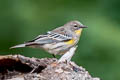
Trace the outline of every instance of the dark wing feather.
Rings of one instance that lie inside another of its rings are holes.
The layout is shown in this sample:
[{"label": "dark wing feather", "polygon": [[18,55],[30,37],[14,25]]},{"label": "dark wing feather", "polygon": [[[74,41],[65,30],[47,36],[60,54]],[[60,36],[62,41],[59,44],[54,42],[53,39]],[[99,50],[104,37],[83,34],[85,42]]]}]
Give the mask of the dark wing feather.
[{"label": "dark wing feather", "polygon": [[47,37],[47,35],[40,35],[38,36],[34,39],[26,42],[24,43],[34,42],[39,39],[42,38]]},{"label": "dark wing feather", "polygon": [[50,38],[56,39],[56,40],[60,41],[64,41],[72,39],[72,35],[68,34],[60,34],[55,32],[51,32],[49,31],[48,33]]},{"label": "dark wing feather", "polygon": [[73,36],[68,35],[64,35],[53,32],[49,31],[49,33],[48,31],[46,35],[40,35],[34,39],[30,41],[26,42],[29,46],[29,43],[31,45],[36,44],[34,45],[40,44],[38,45],[47,44],[60,42],[67,41],[73,38],[71,37]]}]

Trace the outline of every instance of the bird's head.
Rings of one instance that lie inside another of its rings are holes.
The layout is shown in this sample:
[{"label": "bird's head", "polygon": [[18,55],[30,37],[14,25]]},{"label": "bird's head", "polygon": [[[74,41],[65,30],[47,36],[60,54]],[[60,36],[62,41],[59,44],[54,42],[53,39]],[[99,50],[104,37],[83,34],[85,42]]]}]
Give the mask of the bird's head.
[{"label": "bird's head", "polygon": [[87,28],[87,26],[83,25],[83,24],[76,20],[75,21],[71,21],[65,24],[64,26],[68,29],[70,29],[73,33],[74,31],[76,35],[80,35],[82,31],[83,28]]}]

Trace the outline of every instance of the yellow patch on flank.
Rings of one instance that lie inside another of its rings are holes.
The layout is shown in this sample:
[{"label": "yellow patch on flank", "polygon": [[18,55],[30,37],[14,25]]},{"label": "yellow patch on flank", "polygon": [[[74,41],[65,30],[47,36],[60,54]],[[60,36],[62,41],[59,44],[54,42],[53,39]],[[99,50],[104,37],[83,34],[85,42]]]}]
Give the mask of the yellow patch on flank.
[{"label": "yellow patch on flank", "polygon": [[73,39],[70,40],[64,43],[71,45],[72,44],[74,44],[75,40]]},{"label": "yellow patch on flank", "polygon": [[77,30],[74,32],[78,35],[80,35],[82,31],[82,29],[78,29],[80,30]]}]

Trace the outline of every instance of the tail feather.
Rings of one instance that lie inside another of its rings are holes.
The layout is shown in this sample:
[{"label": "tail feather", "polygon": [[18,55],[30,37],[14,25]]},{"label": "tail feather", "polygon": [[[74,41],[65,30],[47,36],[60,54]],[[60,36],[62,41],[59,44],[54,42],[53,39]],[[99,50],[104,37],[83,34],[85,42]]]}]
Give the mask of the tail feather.
[{"label": "tail feather", "polygon": [[25,44],[21,44],[11,47],[10,48],[10,49],[17,48],[25,47],[27,45]]}]

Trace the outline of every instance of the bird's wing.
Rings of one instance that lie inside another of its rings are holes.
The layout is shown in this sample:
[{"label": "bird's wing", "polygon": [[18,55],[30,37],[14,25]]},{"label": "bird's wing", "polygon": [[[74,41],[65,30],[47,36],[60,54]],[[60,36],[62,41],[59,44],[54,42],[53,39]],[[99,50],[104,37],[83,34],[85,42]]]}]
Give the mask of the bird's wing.
[{"label": "bird's wing", "polygon": [[49,37],[59,41],[64,41],[72,39],[72,36],[68,34],[60,34],[56,32],[49,31],[48,33]]},{"label": "bird's wing", "polygon": [[64,34],[60,34],[56,32],[48,31],[47,34],[43,35],[40,35],[34,39],[30,41],[26,42],[26,43],[30,44],[28,43],[39,44],[47,44],[54,43],[57,42],[55,43],[60,42],[67,41],[72,39],[72,36],[71,36],[67,34],[63,35]]}]

